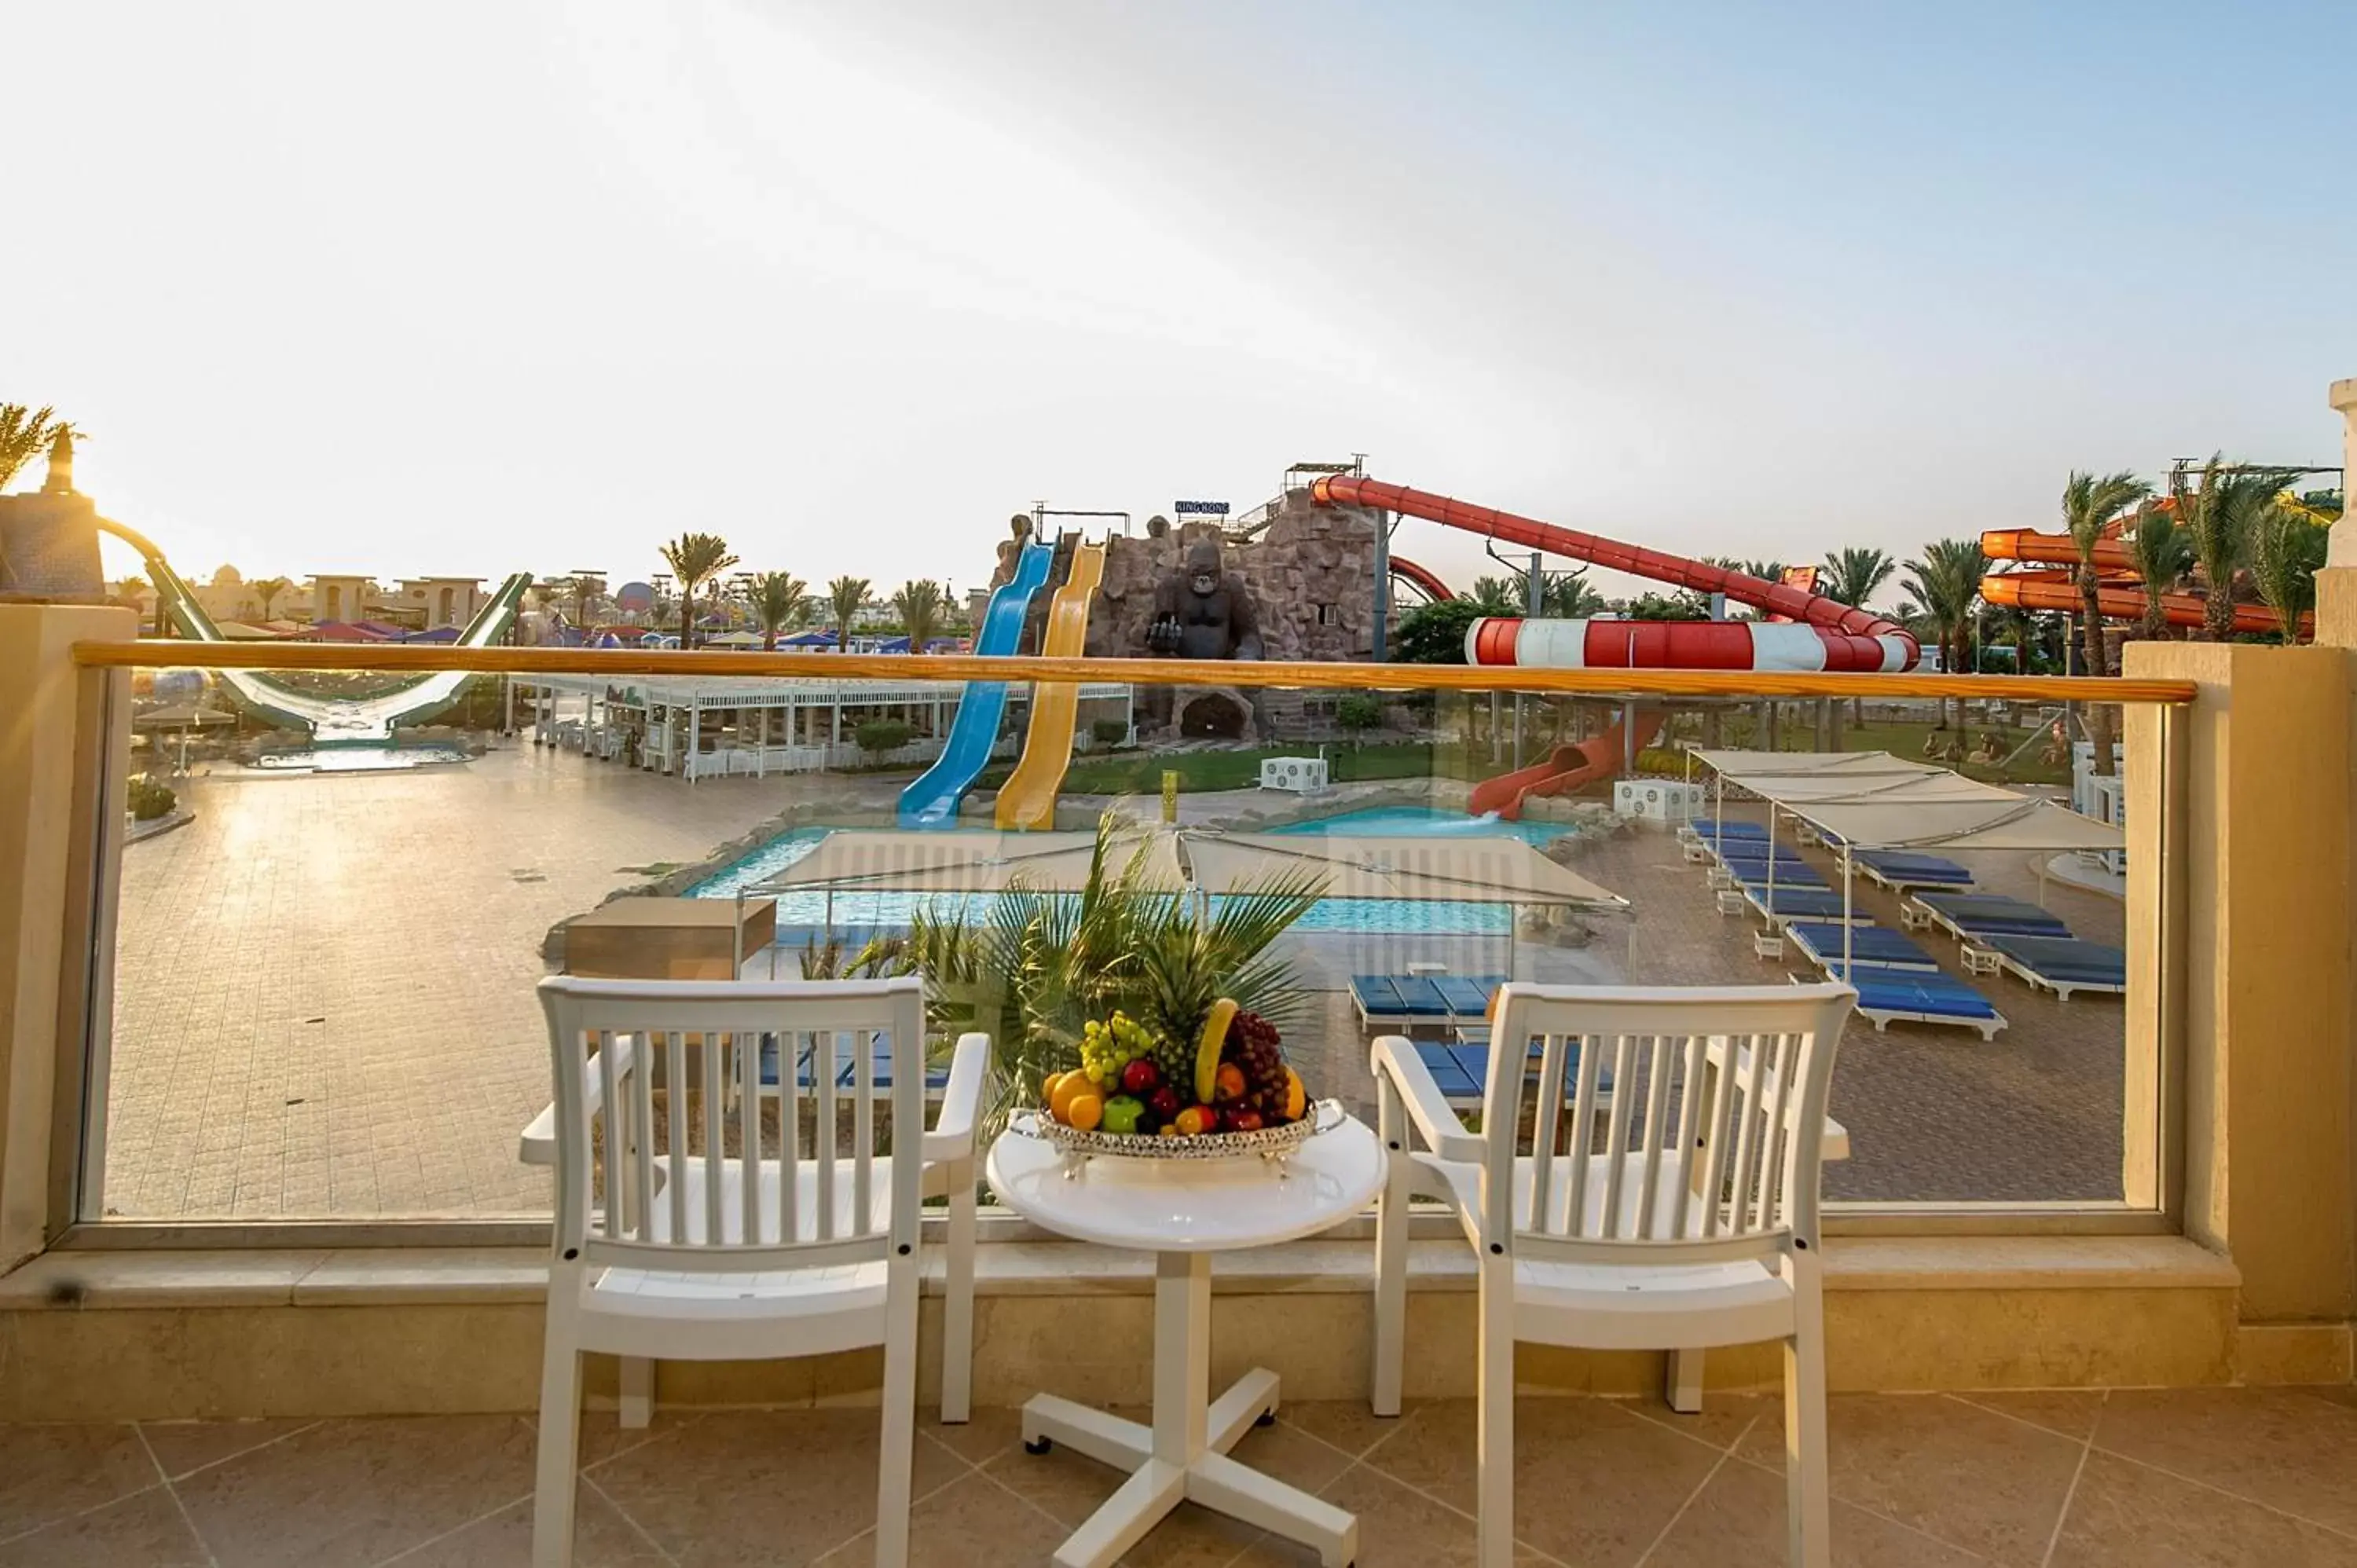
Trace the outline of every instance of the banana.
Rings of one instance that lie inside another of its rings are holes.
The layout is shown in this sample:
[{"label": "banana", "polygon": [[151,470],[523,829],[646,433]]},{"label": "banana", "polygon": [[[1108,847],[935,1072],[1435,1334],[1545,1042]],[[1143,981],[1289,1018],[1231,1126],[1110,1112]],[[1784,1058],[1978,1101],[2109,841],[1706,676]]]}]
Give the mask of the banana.
[{"label": "banana", "polygon": [[1232,998],[1222,997],[1214,1002],[1205,1021],[1196,1058],[1194,1081],[1196,1100],[1203,1105],[1213,1101],[1223,1044],[1232,1021],[1240,1009],[1238,1004]]}]

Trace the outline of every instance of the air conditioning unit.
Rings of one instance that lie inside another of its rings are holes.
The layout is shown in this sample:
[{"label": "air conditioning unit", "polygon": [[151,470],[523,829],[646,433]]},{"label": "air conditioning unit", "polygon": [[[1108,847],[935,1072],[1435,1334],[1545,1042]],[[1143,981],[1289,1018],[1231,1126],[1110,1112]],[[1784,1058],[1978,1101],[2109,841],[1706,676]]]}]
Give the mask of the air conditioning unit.
[{"label": "air conditioning unit", "polygon": [[1318,757],[1269,757],[1261,764],[1260,788],[1305,792],[1322,791],[1329,786],[1329,764],[1326,759]]},{"label": "air conditioning unit", "polygon": [[1706,806],[1705,788],[1701,784],[1652,779],[1625,779],[1615,782],[1614,809],[1618,815],[1663,822],[1683,822],[1701,815]]}]

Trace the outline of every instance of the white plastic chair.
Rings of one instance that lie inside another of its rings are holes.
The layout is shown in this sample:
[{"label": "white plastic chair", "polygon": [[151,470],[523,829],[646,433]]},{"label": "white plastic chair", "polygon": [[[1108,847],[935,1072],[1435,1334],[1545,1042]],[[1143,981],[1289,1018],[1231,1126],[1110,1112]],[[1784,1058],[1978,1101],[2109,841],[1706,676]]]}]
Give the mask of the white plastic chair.
[{"label": "white plastic chair", "polygon": [[[1518,1340],[1601,1349],[1673,1349],[1782,1339],[1790,1563],[1817,1568],[1829,1562],[1825,1390],[1817,1222],[1827,1095],[1837,1044],[1856,994],[1843,985],[1641,989],[1509,985],[1501,992],[1494,1038],[1542,1041],[1526,1064],[1518,1051],[1491,1051],[1480,1135],[1465,1130],[1408,1040],[1388,1036],[1372,1043],[1382,1136],[1392,1158],[1379,1212],[1374,1411],[1400,1412],[1410,1200],[1435,1197],[1450,1206],[1477,1254],[1479,1277],[1479,1568],[1508,1568],[1512,1560],[1514,1346]],[[1526,1086],[1537,1079],[1530,1154],[1518,1152]],[[1603,1105],[1597,1086],[1606,1070],[1616,1093]]]},{"label": "white plastic chair", "polygon": [[[533,1544],[534,1568],[563,1568],[572,1558],[582,1355],[589,1351],[623,1357],[625,1419],[645,1420],[652,1359],[748,1359],[817,1355],[881,1344],[885,1356],[876,1562],[906,1563],[914,1436],[921,1202],[928,1190],[952,1197],[943,1386],[944,1420],[964,1420],[970,1388],[974,1114],[988,1059],[987,1036],[960,1038],[936,1127],[924,1128],[923,996],[920,980],[785,983],[597,981],[555,976],[539,986],[551,1036],[555,1100],[544,1120],[554,1143],[556,1197],[542,1395]],[[887,1090],[873,1082],[877,1036],[888,1035],[898,1067]],[[654,1155],[648,1135],[662,1115],[670,1153]],[[764,1036],[774,1042],[775,1084],[763,1084]],[[806,1051],[812,1066],[805,1092],[791,1066]],[[779,1103],[776,1131],[763,1135],[764,1100]],[[651,1100],[656,1069],[668,1093],[660,1112]],[[691,1153],[690,1091],[702,1147]],[[805,1100],[813,1111],[808,1149],[800,1125]],[[724,1152],[732,1132],[742,1157]]]}]

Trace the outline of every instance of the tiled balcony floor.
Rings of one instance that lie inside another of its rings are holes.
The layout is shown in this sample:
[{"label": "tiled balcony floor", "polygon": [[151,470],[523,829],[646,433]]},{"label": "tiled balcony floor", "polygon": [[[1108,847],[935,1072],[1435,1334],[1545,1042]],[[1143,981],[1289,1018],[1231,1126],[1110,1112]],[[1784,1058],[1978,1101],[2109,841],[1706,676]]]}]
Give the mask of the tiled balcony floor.
[{"label": "tiled balcony floor", "polygon": [[[2357,1568],[2357,1391],[2341,1388],[1845,1397],[1834,1402],[1835,1562],[1846,1567],[1969,1564]],[[527,1420],[485,1417],[0,1428],[0,1568],[215,1564],[219,1568],[494,1568],[527,1563],[533,1436]],[[803,1410],[662,1418],[649,1433],[619,1433],[609,1415],[587,1422],[577,1560],[583,1565],[866,1564],[877,1418],[872,1409]],[[1527,1563],[1690,1568],[1781,1561],[1779,1412],[1774,1399],[1718,1397],[1702,1417],[1679,1418],[1649,1402],[1529,1398],[1518,1411],[1518,1526]],[[1244,1441],[1242,1456],[1360,1515],[1362,1568],[1471,1563],[1472,1407],[1442,1402],[1381,1422],[1357,1405],[1298,1404]],[[1114,1485],[1114,1473],[1062,1452],[1034,1458],[1021,1451],[1012,1412],[987,1411],[964,1428],[923,1425],[917,1460],[916,1562],[943,1568],[1038,1563]],[[1280,1568],[1308,1555],[1188,1508],[1130,1555],[1158,1568]]]}]

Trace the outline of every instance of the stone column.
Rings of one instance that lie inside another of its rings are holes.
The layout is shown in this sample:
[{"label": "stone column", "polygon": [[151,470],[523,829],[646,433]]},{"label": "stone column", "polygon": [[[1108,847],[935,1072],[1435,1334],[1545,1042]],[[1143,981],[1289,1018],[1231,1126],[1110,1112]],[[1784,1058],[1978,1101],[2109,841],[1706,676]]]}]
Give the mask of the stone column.
[{"label": "stone column", "polygon": [[[8,603],[0,608],[0,1273],[42,1249],[70,1217],[63,1208],[76,1155],[84,1008],[107,1004],[103,964],[96,996],[91,996],[92,943],[112,941],[104,913],[91,908],[91,855],[119,855],[128,751],[127,680],[109,672],[81,671],[70,657],[76,641],[131,641],[138,636],[138,614],[124,608]],[[110,724],[100,727],[100,695],[111,682],[121,690]],[[98,881],[112,888],[118,867],[108,864]]]},{"label": "stone column", "polygon": [[[2332,528],[2327,565],[2319,575],[2317,586],[2316,640],[2319,643],[2357,650],[2357,524],[2345,512],[2342,520]],[[2357,376],[2331,383],[2330,403],[2344,419],[2344,489],[2357,482]]]},{"label": "stone column", "polygon": [[[2236,1375],[2251,1382],[2346,1380],[2357,1292],[2357,1152],[2352,1152],[2352,659],[2344,650],[2137,640],[2126,647],[2126,676],[2192,681],[2199,693],[2190,708],[2127,707],[2130,993],[2126,1024],[2126,1190],[2131,1202],[2150,1201],[2164,1178],[2149,1130],[2181,1121],[2185,1233],[2233,1260],[2242,1275]],[[2181,1047],[2183,1083],[2175,1089],[2153,1069],[2168,1045]]]}]

